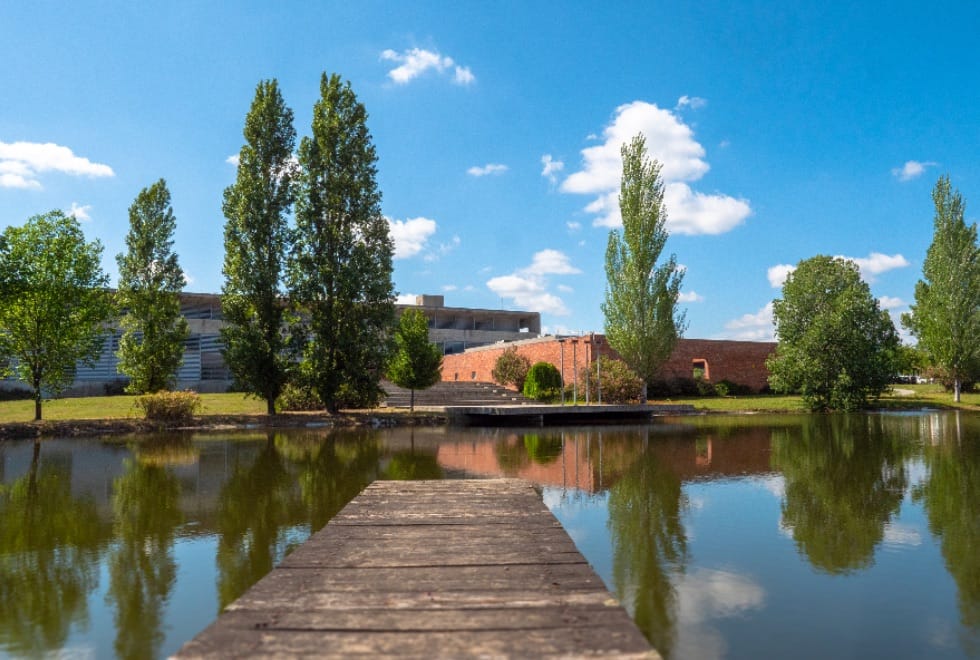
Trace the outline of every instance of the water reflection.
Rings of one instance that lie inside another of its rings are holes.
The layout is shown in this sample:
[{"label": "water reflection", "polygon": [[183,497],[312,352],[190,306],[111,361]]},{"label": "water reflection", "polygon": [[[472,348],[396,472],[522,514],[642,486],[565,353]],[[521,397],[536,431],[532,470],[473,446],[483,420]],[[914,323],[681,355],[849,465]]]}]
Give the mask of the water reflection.
[{"label": "water reflection", "polygon": [[220,438],[184,435],[147,436],[130,440],[0,443],[0,655],[30,656],[81,651],[100,657],[162,657],[174,651],[375,479],[517,476],[545,487],[546,497],[585,555],[665,657],[752,657],[825,656],[857,651],[840,647],[841,639],[860,640],[862,650],[879,654],[958,657],[980,654],[980,441],[978,415],[937,413],[846,416],[800,416],[679,419],[644,427],[536,429],[423,429],[247,433]]},{"label": "water reflection", "polygon": [[785,477],[785,497],[782,509],[782,524],[789,529],[800,550],[816,568],[832,573],[842,573],[866,568],[873,563],[875,547],[882,542],[886,525],[898,511],[907,485],[905,463],[912,453],[913,446],[884,431],[882,416],[849,415],[845,416],[818,416],[809,422],[792,429],[783,428],[773,432],[772,463]]}]

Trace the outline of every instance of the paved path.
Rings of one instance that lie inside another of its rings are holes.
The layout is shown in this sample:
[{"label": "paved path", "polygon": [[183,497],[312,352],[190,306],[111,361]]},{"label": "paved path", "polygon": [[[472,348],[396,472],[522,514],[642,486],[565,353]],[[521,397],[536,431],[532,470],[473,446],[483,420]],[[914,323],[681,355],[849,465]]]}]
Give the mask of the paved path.
[{"label": "paved path", "polygon": [[177,657],[333,656],[504,657],[588,656],[658,658],[623,608],[612,597],[530,485],[517,479],[374,482],[322,529],[234,603],[216,621],[182,649]]}]

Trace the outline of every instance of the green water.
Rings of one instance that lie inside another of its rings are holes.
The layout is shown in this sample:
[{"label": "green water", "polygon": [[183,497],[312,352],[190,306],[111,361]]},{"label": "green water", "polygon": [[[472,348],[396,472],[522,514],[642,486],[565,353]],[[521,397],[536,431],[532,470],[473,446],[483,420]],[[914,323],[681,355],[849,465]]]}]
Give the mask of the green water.
[{"label": "green water", "polygon": [[318,431],[150,437],[138,440],[58,440],[0,443],[0,656],[163,657],[175,651],[374,479],[518,476],[541,484],[544,498],[607,585],[625,605],[650,641],[667,657],[980,657],[980,416],[960,413],[674,419],[647,427],[478,430],[436,429],[331,432]]}]

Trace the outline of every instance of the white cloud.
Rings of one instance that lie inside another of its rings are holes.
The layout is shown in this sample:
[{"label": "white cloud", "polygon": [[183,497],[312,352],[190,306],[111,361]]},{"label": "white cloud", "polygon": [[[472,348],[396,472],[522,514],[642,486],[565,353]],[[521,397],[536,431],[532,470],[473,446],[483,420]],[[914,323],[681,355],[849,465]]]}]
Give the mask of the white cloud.
[{"label": "white cloud", "polygon": [[874,282],[876,276],[888,271],[909,266],[910,262],[901,254],[887,255],[881,253],[873,252],[864,258],[844,257],[843,258],[852,260],[857,264],[861,272],[863,278],[868,282]]},{"label": "white cloud", "polygon": [[541,158],[541,162],[543,166],[541,176],[545,177],[552,183],[556,183],[556,174],[564,169],[564,161],[553,159],[552,154],[544,154]]},{"label": "white cloud", "polygon": [[482,177],[488,175],[498,175],[507,171],[508,167],[503,164],[489,163],[482,167],[476,166],[470,167],[467,171],[468,174],[475,177]]},{"label": "white cloud", "polygon": [[441,243],[436,249],[431,251],[424,256],[424,261],[429,262],[433,262],[437,261],[442,257],[448,254],[457,248],[461,244],[461,240],[458,235],[454,235],[449,242]]},{"label": "white cloud", "polygon": [[704,158],[705,150],[694,138],[692,130],[673,112],[641,100],[618,107],[614,119],[603,131],[604,143],[582,149],[583,165],[581,170],[568,176],[561,185],[562,192],[597,195],[596,199],[585,207],[585,211],[598,215],[593,224],[597,226],[621,227],[618,198],[622,169],[621,146],[640,132],[645,136],[649,156],[662,164],[661,176],[665,184],[665,204],[668,216],[668,230],[682,234],[717,234],[729,231],[743,222],[751,213],[749,201],[722,194],[706,194],[692,190],[686,183],[701,179],[710,169]]},{"label": "white cloud", "polygon": [[683,302],[691,303],[704,301],[704,296],[692,291],[688,292],[682,292],[679,294],[678,301]]},{"label": "white cloud", "polygon": [[67,215],[73,216],[80,222],[84,222],[92,220],[88,212],[92,210],[92,205],[79,205],[73,201]]},{"label": "white cloud", "polygon": [[75,155],[70,148],[51,143],[43,143],[21,142],[7,143],[0,141],[0,187],[32,189],[42,189],[38,175],[47,172],[57,172],[73,176],[102,177],[113,177],[115,172],[107,165],[93,162],[86,158]]},{"label": "white cloud", "polygon": [[568,315],[569,311],[561,298],[548,291],[548,275],[564,275],[579,274],[580,270],[571,265],[569,257],[557,250],[545,249],[535,254],[530,265],[511,274],[492,278],[487,282],[487,286],[500,297],[512,300],[517,307],[547,314],[560,315]]},{"label": "white cloud", "polygon": [[565,224],[570,232],[575,232],[580,231],[582,227],[581,223],[574,221],[570,221]]},{"label": "white cloud", "polygon": [[475,82],[475,77],[470,68],[457,65],[452,58],[433,51],[417,48],[412,48],[399,53],[391,49],[384,50],[380,56],[382,60],[394,62],[399,65],[388,72],[388,77],[397,84],[403,85],[418,77],[429,70],[434,70],[438,73],[452,73],[454,84],[463,85],[468,85]]},{"label": "white cloud", "polygon": [[707,104],[707,100],[700,97],[690,97],[686,95],[683,95],[679,98],[674,110],[681,110],[688,106],[690,109],[695,110],[705,107]]},{"label": "white cloud", "polygon": [[572,293],[574,292],[574,288],[570,286],[562,284],[561,284],[556,287],[560,292],[565,293]]},{"label": "white cloud", "polygon": [[391,236],[395,244],[394,258],[399,259],[412,257],[420,253],[426,246],[428,240],[435,232],[438,224],[433,220],[422,217],[401,221],[388,218]]},{"label": "white cloud", "polygon": [[442,291],[447,292],[451,292],[455,291],[459,288],[455,285],[449,284],[451,285],[445,285],[441,287]]},{"label": "white cloud", "polygon": [[793,272],[797,268],[793,265],[787,264],[779,264],[769,268],[767,271],[767,278],[772,288],[781,288],[785,282],[789,274]]},{"label": "white cloud", "polygon": [[934,167],[939,163],[928,161],[922,162],[913,160],[909,160],[902,166],[891,170],[892,175],[896,177],[899,181],[906,182],[916,178],[922,175],[928,167]]},{"label": "white cloud", "polygon": [[880,308],[886,310],[897,309],[906,306],[906,302],[899,298],[885,295],[878,299]]},{"label": "white cloud", "polygon": [[738,340],[755,341],[775,341],[775,336],[773,320],[773,305],[771,301],[754,314],[747,313],[737,319],[729,321],[725,324],[726,334],[725,338]]},{"label": "white cloud", "polygon": [[417,301],[417,294],[407,293],[405,294],[397,294],[395,302],[399,305],[416,305]]},{"label": "white cloud", "polygon": [[234,154],[229,156],[225,160],[225,162],[236,167],[240,166],[240,154]]}]

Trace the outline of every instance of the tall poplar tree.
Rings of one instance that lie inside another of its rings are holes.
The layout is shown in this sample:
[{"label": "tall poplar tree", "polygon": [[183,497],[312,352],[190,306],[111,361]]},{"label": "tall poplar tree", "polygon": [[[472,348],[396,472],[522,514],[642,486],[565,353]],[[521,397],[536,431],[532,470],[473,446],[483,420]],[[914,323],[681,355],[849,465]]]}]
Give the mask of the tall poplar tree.
[{"label": "tall poplar tree", "polygon": [[189,333],[187,321],[181,316],[179,295],[187,282],[172,246],[176,223],[171,204],[171,197],[164,178],[152,185],[140,191],[129,210],[130,229],[126,237],[127,252],[116,256],[119,272],[117,304],[123,313],[120,323],[122,330],[118,354],[118,370],[131,378],[126,390],[132,393],[152,392],[171,388],[176,380],[176,373],[183,356],[183,343]]},{"label": "tall poplar tree", "polygon": [[287,380],[291,365],[284,319],[286,308],[282,283],[290,240],[287,216],[294,198],[293,190],[295,133],[292,111],[285,105],[276,80],[259,82],[244,128],[245,143],[240,151],[236,182],[225,190],[223,209],[226,220],[224,233],[225,255],[223,271],[225,280],[222,290],[222,312],[227,324],[222,330],[225,359],[239,388],[266,400],[268,414],[275,414],[275,402]]},{"label": "tall poplar tree", "polygon": [[939,179],[932,192],[935,209],[933,242],[928,249],[923,266],[923,277],[915,286],[915,304],[910,306],[911,312],[903,315],[902,322],[918,340],[918,345],[925,353],[929,362],[938,368],[953,383],[954,401],[959,402],[963,382],[980,377],[980,251],[976,224],[967,225],[964,219],[965,204],[959,191],[953,191],[947,174]]},{"label": "tall poplar tree", "polygon": [[311,137],[302,139],[300,149],[295,241],[290,260],[288,277],[291,301],[297,305],[306,342],[302,360],[303,376],[330,412],[342,406],[374,405],[381,396],[380,380],[390,351],[394,316],[392,273],[393,244],[387,222],[380,210],[381,195],[376,182],[376,153],[366,123],[367,113],[348,84],[337,75],[321,75],[321,97],[314,107]]},{"label": "tall poplar tree", "polygon": [[667,212],[663,203],[664,185],[660,176],[661,164],[647,156],[645,138],[640,134],[622,147],[623,170],[619,200],[623,226],[622,231],[612,230],[608,240],[605,265],[607,280],[605,300],[601,307],[605,317],[605,332],[610,344],[634,372],[643,379],[642,402],[647,400],[647,384],[670,356],[678,338],[686,327],[685,314],[676,310],[683,274],[677,267],[676,256],[672,254],[658,266],[659,260],[668,236],[666,228]]},{"label": "tall poplar tree", "polygon": [[107,292],[108,278],[101,269],[102,244],[98,241],[87,243],[77,220],[58,210],[30,218],[22,227],[8,227],[0,240],[0,273],[6,273],[7,282],[0,306],[0,334],[6,350],[15,361],[14,373],[31,387],[35,405],[35,420],[42,419],[42,398],[64,391],[74,381],[77,363],[93,364],[100,354],[113,308]]}]

